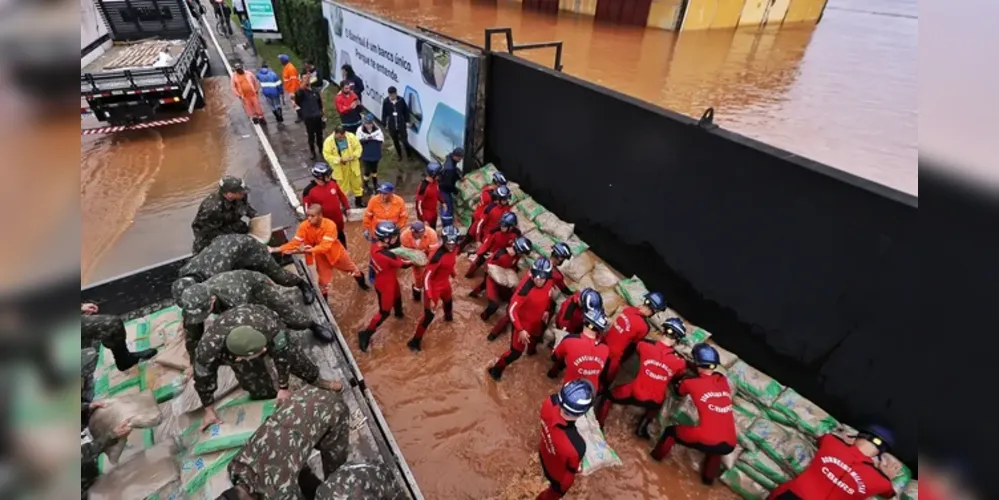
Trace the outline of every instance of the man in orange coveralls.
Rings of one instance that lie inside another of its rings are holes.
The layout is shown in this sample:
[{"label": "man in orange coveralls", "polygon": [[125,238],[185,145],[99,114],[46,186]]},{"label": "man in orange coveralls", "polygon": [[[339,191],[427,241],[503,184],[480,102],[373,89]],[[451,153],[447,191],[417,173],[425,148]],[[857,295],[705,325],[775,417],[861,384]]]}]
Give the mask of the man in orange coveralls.
[{"label": "man in orange coveralls", "polygon": [[377,188],[377,196],[373,196],[369,201],[362,220],[362,225],[366,238],[370,241],[375,228],[379,222],[392,222],[398,227],[404,227],[408,220],[408,216],[403,198],[394,194],[394,184],[387,182],[381,182]]},{"label": "man in orange coveralls", "polygon": [[259,93],[261,89],[260,83],[254,75],[250,72],[246,72],[242,65],[237,62],[234,66],[235,72],[232,77],[232,87],[234,92],[242,101],[245,111],[251,118],[254,124],[265,124],[266,122],[259,99]]},{"label": "man in orange coveralls", "polygon": [[[409,227],[402,232],[400,239],[401,244],[403,247],[421,251],[426,254],[429,259],[440,244],[436,231],[426,231],[426,225],[421,221],[414,221]],[[418,266],[414,265],[412,269],[413,276],[412,295],[414,301],[420,301],[422,298],[423,284],[426,271],[426,266]]]},{"label": "man in orange coveralls", "polygon": [[363,275],[352,261],[347,251],[337,238],[337,225],[331,220],[323,217],[323,207],[317,203],[309,204],[307,212],[308,216],[298,227],[294,238],[280,247],[270,247],[271,252],[284,254],[305,253],[307,264],[316,266],[319,285],[324,297],[328,299],[328,294],[332,280],[334,267],[353,276],[362,290],[370,289],[363,280]]},{"label": "man in orange coveralls", "polygon": [[292,104],[295,108],[298,115],[296,123],[302,122],[301,112],[294,100],[294,96],[301,85],[299,74],[297,69],[286,54],[280,54],[278,58],[282,66],[282,71],[281,75],[285,94],[291,99]]}]

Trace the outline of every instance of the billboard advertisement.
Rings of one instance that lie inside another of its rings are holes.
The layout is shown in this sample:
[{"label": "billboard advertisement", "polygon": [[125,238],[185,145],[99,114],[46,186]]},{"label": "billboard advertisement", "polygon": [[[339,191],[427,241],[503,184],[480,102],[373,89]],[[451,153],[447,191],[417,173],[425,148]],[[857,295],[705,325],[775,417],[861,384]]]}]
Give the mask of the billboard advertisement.
[{"label": "billboard advertisement", "polygon": [[363,106],[381,121],[381,106],[389,87],[396,87],[399,96],[407,102],[411,115],[407,130],[409,144],[425,158],[440,162],[454,147],[465,146],[468,109],[470,54],[441,44],[426,37],[334,2],[323,2],[323,14],[329,24],[330,45],[328,49],[331,65],[339,79],[341,65],[350,64],[363,81],[365,89],[361,97]]},{"label": "billboard advertisement", "polygon": [[273,5],[271,0],[244,0],[248,17],[253,31],[262,31],[269,32],[278,31],[278,28]]}]

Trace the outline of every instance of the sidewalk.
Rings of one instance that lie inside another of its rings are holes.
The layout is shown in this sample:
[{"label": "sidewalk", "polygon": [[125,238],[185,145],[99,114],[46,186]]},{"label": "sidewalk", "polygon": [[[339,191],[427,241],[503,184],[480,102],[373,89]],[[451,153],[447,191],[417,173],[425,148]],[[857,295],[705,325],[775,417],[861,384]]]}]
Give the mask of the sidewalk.
[{"label": "sidewalk", "polygon": [[[287,98],[284,104],[285,122],[278,124],[264,102],[267,124],[262,126],[289,182],[300,197],[302,189],[312,180],[310,172],[313,162],[310,156],[304,124],[295,122],[295,112]],[[289,55],[296,67],[301,69],[301,63],[297,56],[278,41],[267,43],[262,40],[255,40],[257,55],[250,51],[246,38],[239,28],[238,20],[233,16],[232,23],[235,33],[230,37],[215,32],[216,19],[212,10],[208,9],[204,26],[212,31],[218,41],[224,55],[230,63],[240,62],[249,71],[255,72],[264,61],[276,72],[281,72],[277,56],[282,53]],[[383,149],[383,157],[378,167],[379,180],[392,182],[396,187],[396,192],[408,201],[413,200],[426,163],[415,154],[407,161],[398,161],[390,140],[386,140]],[[332,134],[333,128],[341,123],[332,101],[337,88],[329,84],[324,90],[323,97],[327,121],[325,136]]]}]

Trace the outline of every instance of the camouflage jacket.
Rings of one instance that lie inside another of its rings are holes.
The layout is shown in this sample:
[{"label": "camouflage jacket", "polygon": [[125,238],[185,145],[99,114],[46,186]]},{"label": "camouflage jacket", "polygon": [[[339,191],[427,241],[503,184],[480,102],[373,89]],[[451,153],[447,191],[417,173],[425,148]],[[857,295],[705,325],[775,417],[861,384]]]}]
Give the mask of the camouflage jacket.
[{"label": "camouflage jacket", "polygon": [[246,196],[240,200],[231,201],[226,199],[219,189],[218,190],[208,195],[201,203],[196,216],[192,224],[195,239],[204,241],[205,245],[219,235],[237,233],[244,234],[249,231],[249,224],[241,219],[245,217],[252,218],[256,216],[256,210],[251,207]]},{"label": "camouflage jacket", "polygon": [[375,464],[362,463],[345,465],[326,479],[316,492],[315,500],[351,500],[355,499],[376,500],[401,500],[407,497],[393,474],[391,468],[383,464]]},{"label": "camouflage jacket", "polygon": [[266,246],[247,234],[226,234],[213,239],[210,245],[192,257],[180,270],[180,276],[192,276],[202,282],[219,273],[236,269],[256,267],[260,264],[259,260],[264,258],[273,260],[268,251]]},{"label": "camouflage jacket", "polygon": [[217,371],[222,364],[231,364],[237,361],[235,356],[231,355],[226,346],[226,338],[231,330],[239,326],[249,326],[261,332],[268,340],[266,355],[273,359],[277,374],[279,387],[288,387],[290,370],[289,352],[290,342],[284,327],[276,313],[264,306],[249,304],[235,307],[223,313],[207,328],[196,349],[194,363],[194,378],[195,386],[204,407],[214,403],[214,393],[217,388]]},{"label": "camouflage jacket", "polygon": [[[345,460],[349,442],[347,438],[349,419],[349,411],[340,394],[310,386],[306,386],[297,391],[272,414],[252,436],[227,468],[233,485],[241,485],[253,495],[268,500],[286,500],[303,498],[297,482],[299,471],[304,468],[314,447],[321,447],[327,440],[343,450],[320,450],[341,453]],[[323,438],[329,433],[341,433],[341,440],[328,440]]]}]

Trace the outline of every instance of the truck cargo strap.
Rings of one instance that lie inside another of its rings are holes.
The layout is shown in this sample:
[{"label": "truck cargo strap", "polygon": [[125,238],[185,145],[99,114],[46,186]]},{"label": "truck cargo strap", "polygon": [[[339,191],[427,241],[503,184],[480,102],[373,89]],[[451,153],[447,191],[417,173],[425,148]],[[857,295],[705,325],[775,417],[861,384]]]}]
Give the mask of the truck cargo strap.
[{"label": "truck cargo strap", "polygon": [[162,126],[188,122],[191,116],[179,116],[181,117],[150,121],[128,126],[108,126],[85,129],[82,129],[82,135],[86,135],[103,134],[131,130],[147,129]]}]

